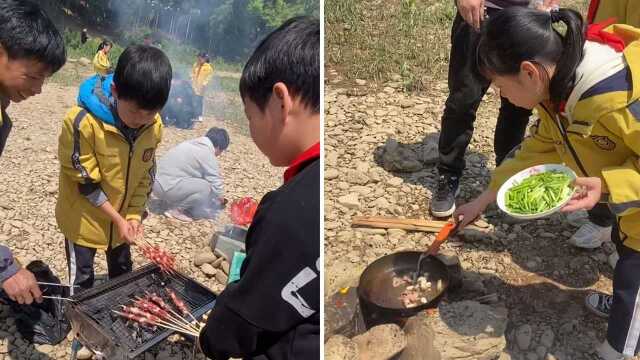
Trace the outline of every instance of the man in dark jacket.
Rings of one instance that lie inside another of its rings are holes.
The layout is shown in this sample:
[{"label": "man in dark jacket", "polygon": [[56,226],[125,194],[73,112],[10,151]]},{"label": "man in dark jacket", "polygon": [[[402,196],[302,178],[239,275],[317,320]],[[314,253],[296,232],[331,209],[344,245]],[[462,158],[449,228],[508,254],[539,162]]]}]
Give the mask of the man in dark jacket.
[{"label": "man in dark jacket", "polygon": [[217,360],[233,358],[281,360],[290,359],[320,359],[320,163],[319,159],[320,117],[320,25],[316,18],[295,18],[288,21],[268,36],[258,47],[245,66],[240,82],[240,88],[253,140],[274,166],[289,166],[284,175],[284,183],[280,188],[265,195],[261,201],[247,235],[247,256],[242,266],[240,280],[229,284],[221,294],[200,336],[200,345],[206,355]]},{"label": "man in dark jacket", "polygon": [[[5,111],[11,102],[20,102],[32,96],[40,93],[44,80],[60,69],[66,61],[65,49],[62,37],[52,22],[38,5],[30,1],[0,0],[0,100],[1,104],[0,121],[0,155],[2,154],[13,124]],[[33,274],[19,264],[8,247],[0,245],[0,288],[13,300],[21,304],[31,304],[34,300],[41,301],[41,293]]]}]

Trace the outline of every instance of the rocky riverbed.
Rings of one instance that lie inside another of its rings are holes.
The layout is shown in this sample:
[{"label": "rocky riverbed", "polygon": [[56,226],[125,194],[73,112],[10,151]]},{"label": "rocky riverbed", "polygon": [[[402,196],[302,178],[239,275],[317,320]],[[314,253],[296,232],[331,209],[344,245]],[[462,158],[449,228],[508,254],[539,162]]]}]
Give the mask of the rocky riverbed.
[{"label": "rocky riverbed", "polygon": [[[595,251],[577,249],[566,242],[576,229],[560,213],[541,220],[520,223],[504,217],[494,207],[488,211],[484,220],[490,223],[490,231],[485,235],[450,239],[442,248],[441,253],[458,257],[463,270],[463,287],[443,301],[440,309],[464,308],[463,312],[451,311],[447,322],[441,313],[429,328],[439,334],[455,333],[446,346],[436,347],[443,359],[583,359],[605,335],[606,321],[591,314],[584,307],[584,297],[591,288],[611,293],[612,271],[606,261],[613,248],[608,244]],[[425,93],[409,95],[403,92],[399,76],[389,83],[373,84],[363,80],[348,81],[336,70],[328,69],[325,84],[325,297],[344,287],[357,285],[358,277],[365,266],[381,256],[402,250],[426,249],[434,238],[433,234],[391,229],[351,228],[351,218],[357,215],[429,218],[428,205],[436,180],[437,141],[440,119],[448,91],[445,81],[434,82]],[[462,203],[479,194],[486,185],[495,162],[493,152],[493,131],[500,99],[490,90],[478,113],[473,139],[466,156],[467,165],[458,202]],[[468,319],[476,319],[489,310],[474,303],[464,303],[479,298],[493,311],[505,311],[503,341],[496,340],[486,355],[463,355],[445,349],[464,349],[470,336],[479,341],[482,337],[459,327]],[[357,350],[349,339],[332,339],[333,344],[341,344],[352,351],[338,351],[338,359],[346,359]]]}]

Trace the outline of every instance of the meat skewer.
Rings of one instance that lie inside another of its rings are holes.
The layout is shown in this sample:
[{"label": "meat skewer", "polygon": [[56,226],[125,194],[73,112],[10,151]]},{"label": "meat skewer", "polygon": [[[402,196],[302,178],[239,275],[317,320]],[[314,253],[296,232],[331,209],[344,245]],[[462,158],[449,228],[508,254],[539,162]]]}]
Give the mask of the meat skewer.
[{"label": "meat skewer", "polygon": [[177,317],[169,313],[167,310],[160,307],[149,300],[141,298],[137,298],[136,303],[137,307],[143,310],[159,317],[168,321],[170,321],[192,330],[193,331],[199,331],[200,329],[196,326],[192,324],[188,321],[181,317]]},{"label": "meat skewer", "polygon": [[166,289],[167,292],[172,301],[183,315],[188,316],[194,321],[197,323],[197,319],[193,316],[184,302],[170,289]]},{"label": "meat skewer", "polygon": [[174,256],[165,250],[156,245],[154,245],[140,235],[136,237],[135,243],[139,246],[143,256],[160,267],[162,271],[173,274],[175,271],[175,256]]},{"label": "meat skewer", "polygon": [[155,322],[164,324],[183,329],[183,330],[194,331],[188,327],[184,326],[182,323],[170,321],[166,319],[161,318],[141,309],[134,307],[121,305],[121,306],[125,312],[137,316],[142,317],[146,319],[151,322]]},{"label": "meat skewer", "polygon": [[146,290],[147,297],[150,301],[156,304],[161,308],[171,313],[186,323],[191,324],[196,327],[197,330],[200,331],[202,326],[198,321],[193,322],[186,319],[178,313],[173,310],[162,298],[155,293],[150,293]]},{"label": "meat skewer", "polygon": [[115,313],[127,319],[148,327],[152,326],[156,326],[167,329],[176,331],[178,332],[196,337],[199,337],[199,334],[197,333],[176,327],[170,324],[167,324],[152,316],[143,316],[112,310]]}]

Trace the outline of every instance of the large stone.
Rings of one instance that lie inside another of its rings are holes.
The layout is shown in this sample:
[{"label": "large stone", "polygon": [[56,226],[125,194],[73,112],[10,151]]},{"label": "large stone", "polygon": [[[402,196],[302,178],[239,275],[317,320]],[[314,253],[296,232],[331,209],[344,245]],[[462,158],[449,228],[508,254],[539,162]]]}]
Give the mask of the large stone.
[{"label": "large stone", "polygon": [[407,341],[407,346],[397,358],[396,360],[422,360],[426,359],[433,360],[440,360],[440,353],[433,347],[434,337],[434,331],[428,323],[426,312],[422,312],[408,320],[403,329],[406,335]]},{"label": "large stone", "polygon": [[399,326],[394,324],[386,324],[373,327],[365,333],[352,338],[355,343],[356,343],[360,360],[387,360],[400,353],[407,346],[407,340],[405,334]]},{"label": "large stone", "polygon": [[419,159],[423,164],[428,165],[436,164],[439,160],[439,156],[440,156],[438,148],[438,134],[432,134],[428,136],[423,140],[423,145],[421,150]]},{"label": "large stone", "polygon": [[40,345],[36,345],[35,347],[37,351],[43,354],[52,354],[54,349],[55,348],[51,345],[47,344],[42,344]]},{"label": "large stone", "polygon": [[78,59],[78,62],[83,65],[86,66],[92,63],[91,62],[89,59],[88,59],[84,57],[80,57],[82,58]]},{"label": "large stone", "polygon": [[334,169],[326,169],[324,173],[324,176],[326,180],[331,180],[336,178],[340,175],[339,174],[338,170]]},{"label": "large stone", "polygon": [[228,276],[224,274],[225,273],[221,271],[217,271],[215,275],[217,281],[222,284],[227,284],[228,280]]},{"label": "large stone", "polygon": [[508,313],[506,309],[484,305],[474,301],[463,301],[448,304],[442,303],[439,307],[439,316],[430,317],[430,323],[434,331],[434,348],[440,351],[442,360],[491,360],[497,358],[506,347],[506,341],[504,335],[508,320]]},{"label": "large stone", "polygon": [[206,263],[210,264],[214,262],[217,258],[214,254],[207,251],[204,251],[206,252],[196,254],[195,258],[194,259],[194,264],[197,266],[201,266]]},{"label": "large stone", "polygon": [[396,172],[415,172],[420,170],[423,168],[423,164],[419,160],[418,156],[416,152],[400,144],[395,139],[388,139],[384,146],[381,157],[382,165],[386,170]]},{"label": "large stone", "polygon": [[532,338],[533,331],[530,325],[524,324],[516,329],[515,335],[518,346],[521,350],[526,350],[530,347]]},{"label": "large stone", "polygon": [[550,328],[546,328],[540,337],[540,344],[544,346],[549,349],[553,346],[555,335],[552,329]]},{"label": "large stone", "polygon": [[369,176],[365,172],[358,170],[350,169],[346,171],[344,178],[348,183],[358,185],[363,185],[367,184],[370,180]]},{"label": "large stone", "polygon": [[211,264],[206,263],[201,266],[201,268],[202,272],[209,277],[211,277],[215,276],[218,271],[218,270],[214,268]]},{"label": "large stone", "polygon": [[338,198],[338,203],[348,208],[352,209],[356,209],[360,207],[360,205],[359,198],[357,193],[350,193],[352,194],[345,195]]},{"label": "large stone", "polygon": [[358,360],[359,358],[358,349],[356,343],[344,336],[340,335],[335,335],[330,338],[324,346],[325,354],[324,360]]}]

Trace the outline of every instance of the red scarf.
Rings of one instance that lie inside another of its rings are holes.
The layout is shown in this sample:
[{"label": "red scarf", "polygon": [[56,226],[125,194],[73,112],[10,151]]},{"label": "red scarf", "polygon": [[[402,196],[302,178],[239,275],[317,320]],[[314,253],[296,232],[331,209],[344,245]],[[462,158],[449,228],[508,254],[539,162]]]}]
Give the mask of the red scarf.
[{"label": "red scarf", "polygon": [[320,157],[320,143],[318,142],[312,146],[296,157],[284,173],[284,182],[286,183],[299,173],[299,172],[307,162],[314,160]]},{"label": "red scarf", "polygon": [[[592,23],[591,12],[591,8],[590,6],[589,20],[590,23],[587,28],[586,35],[586,40],[592,41],[607,45],[614,49],[617,52],[622,52],[626,46],[622,38],[612,33],[604,31],[605,28],[612,24],[616,22],[616,18],[611,18],[603,21],[599,23]],[[598,3],[598,0],[592,0],[591,7]]]}]

